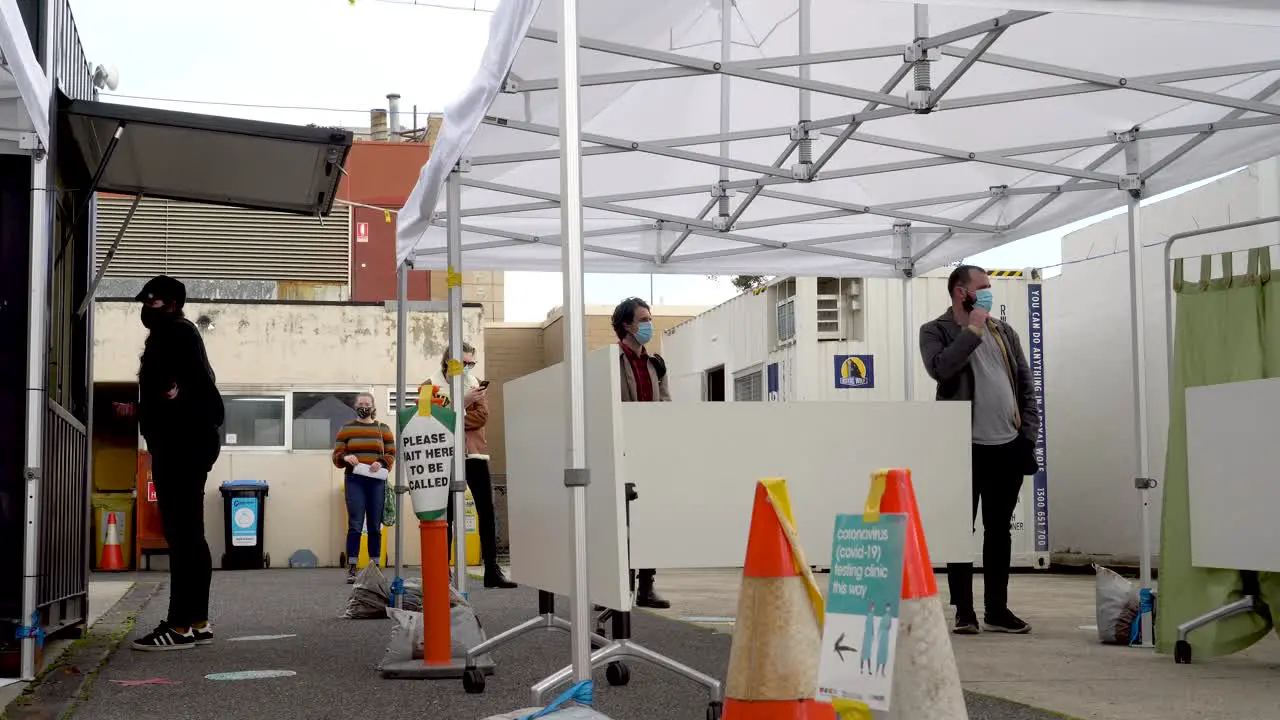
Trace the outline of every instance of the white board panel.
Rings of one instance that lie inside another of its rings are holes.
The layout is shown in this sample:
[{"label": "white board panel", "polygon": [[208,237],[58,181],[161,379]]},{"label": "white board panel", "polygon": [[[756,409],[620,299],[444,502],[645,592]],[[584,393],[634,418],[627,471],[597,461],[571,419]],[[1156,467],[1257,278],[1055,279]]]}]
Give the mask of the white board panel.
[{"label": "white board panel", "polygon": [[[566,595],[570,593],[572,556],[569,491],[563,483],[567,460],[568,396],[563,362],[504,384],[504,405],[508,477],[507,484],[512,579],[519,584]],[[614,345],[588,354],[585,373],[586,401],[587,460],[591,475],[587,492],[588,574],[591,602],[626,611],[630,609],[625,540],[625,512],[620,484],[615,481],[617,418],[619,377],[618,347]]]},{"label": "white board panel", "polygon": [[1275,480],[1280,461],[1280,445],[1276,441],[1276,421],[1280,406],[1280,378],[1186,389],[1187,453],[1193,566],[1280,572],[1280,545],[1276,544],[1275,515],[1280,503],[1280,484]]},{"label": "white board panel", "polygon": [[765,477],[785,477],[806,558],[812,565],[829,566],[835,514],[862,512],[874,469],[910,467],[933,564],[972,561],[970,411],[968,403],[902,402],[830,402],[740,403],[621,403],[623,480],[636,483],[639,499],[632,506],[632,560],[637,568],[739,567],[743,564],[755,483]]}]

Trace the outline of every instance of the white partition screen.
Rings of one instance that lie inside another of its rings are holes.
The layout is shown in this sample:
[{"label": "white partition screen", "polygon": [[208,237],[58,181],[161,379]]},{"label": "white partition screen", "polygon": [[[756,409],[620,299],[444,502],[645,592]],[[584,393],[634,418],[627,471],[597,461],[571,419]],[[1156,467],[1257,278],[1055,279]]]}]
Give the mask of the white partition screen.
[{"label": "white partition screen", "polygon": [[760,478],[785,477],[806,557],[812,565],[829,566],[835,514],[861,512],[869,489],[871,472],[880,468],[910,467],[933,565],[972,561],[970,411],[968,403],[872,402],[718,403],[623,403],[620,410],[623,465],[621,482],[635,482],[640,497],[632,506],[632,560],[636,567],[668,568],[737,567],[743,563],[755,485]]},{"label": "white partition screen", "polygon": [[1280,507],[1280,482],[1275,481],[1280,462],[1280,451],[1276,442],[1276,419],[1280,409],[1280,378],[1191,388],[1186,389],[1187,454],[1193,566],[1201,567],[1280,572],[1280,546],[1276,542],[1276,508]]},{"label": "white partition screen", "polygon": [[[504,384],[504,406],[507,459],[507,484],[512,578],[519,584],[567,595],[571,588],[571,546],[569,494],[565,486],[568,393],[563,363]],[[587,459],[591,482],[587,489],[588,572],[590,601],[611,608],[630,610],[630,599],[627,587],[624,505],[620,485],[615,478],[617,436],[620,431],[618,412],[619,362],[616,344],[588,354],[585,379],[586,395]]]}]

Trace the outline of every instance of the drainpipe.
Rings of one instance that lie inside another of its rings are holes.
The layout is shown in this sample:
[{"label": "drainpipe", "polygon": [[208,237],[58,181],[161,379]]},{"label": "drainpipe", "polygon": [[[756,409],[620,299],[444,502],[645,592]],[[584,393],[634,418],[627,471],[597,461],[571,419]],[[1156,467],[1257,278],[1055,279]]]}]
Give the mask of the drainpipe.
[{"label": "drainpipe", "polygon": [[[38,645],[42,642],[42,621],[38,614],[39,554],[43,434],[47,397],[46,393],[48,320],[47,308],[51,253],[51,237],[53,224],[50,185],[52,162],[45,148],[38,148],[32,155],[29,278],[30,293],[28,315],[25,408],[26,429],[23,459],[25,486],[25,515],[21,622],[20,679],[33,682],[38,670],[36,663]],[[58,37],[52,2],[41,2],[44,23],[40,53],[44,60],[45,73],[52,78],[55,73],[54,39]],[[52,119],[52,102],[46,99],[51,104],[41,109]],[[57,124],[50,122],[51,136]]]}]

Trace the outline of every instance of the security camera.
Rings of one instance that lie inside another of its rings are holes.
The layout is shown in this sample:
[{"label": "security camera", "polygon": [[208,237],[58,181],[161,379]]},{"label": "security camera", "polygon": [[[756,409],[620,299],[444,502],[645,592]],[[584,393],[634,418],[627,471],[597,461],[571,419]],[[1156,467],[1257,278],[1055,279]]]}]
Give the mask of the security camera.
[{"label": "security camera", "polygon": [[114,65],[100,65],[95,68],[93,76],[93,85],[99,89],[107,89],[111,91],[115,91],[119,84],[119,73],[117,69]]}]

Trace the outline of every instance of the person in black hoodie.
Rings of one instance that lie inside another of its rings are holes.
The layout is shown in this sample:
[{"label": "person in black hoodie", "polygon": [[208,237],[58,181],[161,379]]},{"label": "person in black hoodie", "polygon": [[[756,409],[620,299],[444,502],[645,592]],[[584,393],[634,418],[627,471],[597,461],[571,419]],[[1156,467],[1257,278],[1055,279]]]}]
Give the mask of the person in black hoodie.
[{"label": "person in black hoodie", "polygon": [[[131,643],[134,650],[151,651],[184,649],[211,643],[214,635],[208,621],[212,560],[204,529],[204,489],[210,471],[219,454],[225,410],[200,332],[182,313],[186,297],[185,285],[173,278],[161,274],[148,281],[135,299],[141,303],[141,322],[150,331],[140,359],[138,421],[151,456],[153,481],[170,559],[170,600],[167,618],[155,630]],[[119,409],[126,414],[135,409],[126,405]]]}]

